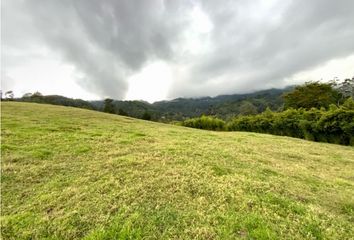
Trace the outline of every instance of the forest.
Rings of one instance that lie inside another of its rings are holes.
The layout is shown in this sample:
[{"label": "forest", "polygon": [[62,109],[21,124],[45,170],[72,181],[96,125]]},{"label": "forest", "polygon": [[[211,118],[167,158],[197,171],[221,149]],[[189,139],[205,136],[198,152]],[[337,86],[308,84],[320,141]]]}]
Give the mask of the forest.
[{"label": "forest", "polygon": [[354,89],[354,78],[348,78],[342,81],[321,82],[317,81],[307,82],[301,85],[288,87],[281,89],[270,89],[247,94],[222,95],[215,97],[191,98],[179,98],[168,101],[161,101],[150,104],[144,101],[127,101],[108,99],[100,101],[86,101],[79,99],[73,99],[57,95],[49,95],[45,96],[38,92],[24,94],[22,98],[14,98],[11,91],[6,93],[4,100],[11,101],[30,102],[77,107],[148,120],[175,124],[188,127],[210,130],[225,131],[244,131],[264,133],[301,138],[309,140],[349,145],[354,145]]},{"label": "forest", "polygon": [[274,111],[281,109],[283,105],[282,95],[291,90],[293,86],[282,89],[269,89],[246,94],[242,94],[222,95],[214,97],[188,98],[179,98],[167,101],[159,101],[151,104],[145,101],[137,100],[130,101],[116,100],[108,98],[103,100],[93,101],[87,101],[80,99],[74,99],[56,95],[43,95],[39,92],[29,93],[24,94],[21,98],[14,98],[10,90],[3,100],[13,101],[41,103],[76,107],[111,113],[115,114],[156,121],[163,122],[181,121],[190,118],[205,115],[212,115],[222,119],[226,120],[238,115],[242,115],[260,113],[266,110],[267,107]]},{"label": "forest", "polygon": [[214,116],[203,116],[186,120],[179,123],[183,126],[203,129],[225,131],[243,131],[263,133],[300,138],[315,141],[341,144],[346,145],[354,145],[354,107],[353,94],[354,78],[352,79],[347,79],[340,83],[331,82],[327,83],[313,82],[308,82],[303,85],[295,87],[293,90],[282,95],[284,101],[283,110],[279,111],[273,111],[269,108],[259,114],[254,114],[250,113],[243,116],[239,115],[227,121],[225,121]]}]

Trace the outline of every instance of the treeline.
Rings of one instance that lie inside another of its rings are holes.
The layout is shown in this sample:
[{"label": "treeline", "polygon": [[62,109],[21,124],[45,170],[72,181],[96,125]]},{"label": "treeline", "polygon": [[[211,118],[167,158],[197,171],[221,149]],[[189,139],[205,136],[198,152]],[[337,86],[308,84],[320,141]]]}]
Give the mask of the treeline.
[{"label": "treeline", "polygon": [[47,104],[66,106],[81,108],[104,112],[114,114],[133,117],[142,119],[147,120],[157,121],[159,120],[155,111],[151,110],[151,108],[147,107],[148,103],[140,101],[117,101],[108,98],[103,101],[86,101],[81,99],[77,99],[69,98],[63,96],[57,95],[43,95],[39,92],[29,93],[24,94],[21,98],[14,98],[14,94],[13,91],[7,91],[3,99],[1,93],[1,101],[8,101],[27,102]]},{"label": "treeline", "polygon": [[291,108],[281,112],[273,112],[269,109],[259,115],[239,116],[228,122],[222,120],[211,116],[204,116],[183,121],[181,125],[188,127],[210,130],[229,131],[243,131],[263,133],[300,138],[315,141],[341,144],[354,146],[354,100],[348,99],[344,104],[339,107],[333,105],[329,110],[313,108],[309,110],[303,109],[295,109]]},{"label": "treeline", "polygon": [[241,94],[223,95],[215,97],[189,98],[178,98],[173,100],[156,102],[152,104],[144,101],[126,101],[110,99],[90,101],[69,98],[58,95],[43,95],[38,92],[25,94],[20,98],[14,98],[14,93],[10,91],[5,92],[2,100],[9,101],[15,101],[30,102],[59,105],[83,108],[142,119],[167,123],[177,121],[181,121],[193,117],[197,117],[203,115],[213,115],[224,120],[228,120],[238,115],[256,114],[262,112],[268,107],[275,111],[281,109],[284,104],[281,96],[292,89],[294,87],[288,87],[283,89],[271,89],[245,94]]},{"label": "treeline", "polygon": [[155,110],[151,108],[147,102],[139,101],[119,101],[108,98],[101,103],[101,101],[96,101],[95,104],[96,108],[100,111],[102,111],[108,113],[115,114],[137,118],[145,120],[157,121],[159,120],[158,115]]},{"label": "treeline", "polygon": [[276,112],[269,109],[260,114],[244,116],[240,115],[226,122],[214,116],[204,116],[183,121],[179,124],[188,127],[211,130],[228,131],[245,131],[263,133],[300,138],[314,141],[350,145],[354,146],[354,105],[353,96],[354,78],[338,84],[313,82],[296,87],[293,91],[283,95],[285,103],[285,110]]},{"label": "treeline", "polygon": [[93,110],[97,110],[90,102],[82,100],[83,99],[74,99],[65,97],[58,95],[47,95],[45,96],[38,92],[34,92],[36,93],[28,93],[24,94],[22,98],[14,99],[15,101],[28,102],[40,103],[56,105],[67,106],[81,108],[89,109]]},{"label": "treeline", "polygon": [[338,107],[333,106],[330,110],[318,109],[313,108],[309,110],[301,109],[289,109],[285,111],[276,113],[269,111],[253,116],[244,116],[236,118],[227,124],[226,128],[231,131],[246,131],[263,133],[300,138],[315,141],[341,144],[354,146],[354,103],[352,99],[348,99],[342,106]]},{"label": "treeline", "polygon": [[179,98],[169,101],[156,102],[151,106],[154,108],[160,113],[160,118],[164,118],[166,120],[175,121],[173,120],[181,121],[189,118],[198,117],[202,115],[210,115],[215,116],[224,120],[228,120],[238,115],[256,114],[264,111],[268,107],[274,111],[281,109],[284,104],[282,97],[283,94],[292,90],[294,86],[292,86],[281,89],[270,89],[244,94],[221,95],[214,97],[190,98]]},{"label": "treeline", "polygon": [[227,129],[225,121],[222,120],[218,118],[210,116],[206,116],[204,115],[202,116],[197,118],[193,118],[186,120],[182,122],[181,123],[182,126],[194,128],[209,130],[223,131]]},{"label": "treeline", "polygon": [[288,87],[283,89],[270,89],[247,94],[241,94],[225,95],[214,97],[190,98],[179,98],[168,101],[161,101],[153,103],[152,104],[144,101],[123,101],[110,99],[106,99],[103,101],[96,101],[90,102],[99,110],[116,114],[145,119],[154,121],[165,122],[181,121],[193,117],[198,117],[202,115],[213,115],[225,120],[229,119],[239,114],[244,115],[251,113],[256,114],[262,112],[268,107],[273,110],[277,110],[283,106],[283,102],[282,95],[292,89],[292,87]]}]

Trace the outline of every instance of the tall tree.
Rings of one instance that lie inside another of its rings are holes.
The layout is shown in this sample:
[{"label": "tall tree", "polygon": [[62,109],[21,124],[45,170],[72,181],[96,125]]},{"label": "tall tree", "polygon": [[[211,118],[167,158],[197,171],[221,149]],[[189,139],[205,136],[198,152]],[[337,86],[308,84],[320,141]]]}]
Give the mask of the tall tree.
[{"label": "tall tree", "polygon": [[113,103],[113,99],[108,98],[104,100],[104,107],[103,111],[109,113],[115,113]]},{"label": "tall tree", "polygon": [[10,90],[10,91],[5,92],[5,98],[9,100],[12,100],[14,98],[14,94],[13,91]]},{"label": "tall tree", "polygon": [[152,118],[150,113],[146,111],[145,111],[141,118],[141,119],[146,120],[151,120]]},{"label": "tall tree", "polygon": [[348,98],[350,97],[354,99],[354,77],[351,79],[346,79],[342,82],[337,85],[339,85],[338,88],[339,92],[341,93],[344,98]]},{"label": "tall tree", "polygon": [[28,98],[32,97],[33,94],[29,92],[27,93],[26,93],[21,97],[24,98]]},{"label": "tall tree", "polygon": [[327,110],[330,104],[337,104],[341,98],[341,94],[337,90],[333,88],[333,84],[329,83],[312,82],[308,82],[303,85],[298,86],[292,91],[283,95],[285,106],[285,108],[296,108],[294,109],[302,108],[309,109],[314,108],[318,108],[325,107]]}]

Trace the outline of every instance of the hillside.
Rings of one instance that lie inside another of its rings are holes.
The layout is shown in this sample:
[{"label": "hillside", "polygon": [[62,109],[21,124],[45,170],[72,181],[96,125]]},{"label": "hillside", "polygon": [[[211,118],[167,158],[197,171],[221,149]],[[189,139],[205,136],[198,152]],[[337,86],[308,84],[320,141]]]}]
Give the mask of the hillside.
[{"label": "hillside", "polygon": [[[254,112],[262,112],[268,107],[273,110],[281,109],[284,103],[281,96],[293,88],[290,86],[283,89],[270,89],[244,94],[221,95],[214,97],[188,98],[179,98],[168,101],[159,101],[151,104],[145,101],[113,100],[113,112],[120,115],[130,116],[136,118],[141,118],[146,112],[156,121],[168,121],[181,120],[192,117],[197,117],[203,114],[212,115],[225,119],[244,113],[244,107],[254,109]],[[43,95],[37,92],[33,94],[29,93],[22,97],[14,100],[21,102],[31,102],[76,107],[103,111],[105,105],[104,100],[90,101],[86,101],[79,99],[73,99],[57,95]]]},{"label": "hillside", "polygon": [[257,112],[263,112],[268,107],[273,110],[277,110],[283,106],[283,102],[282,95],[294,88],[290,86],[282,89],[270,89],[243,94],[222,95],[214,97],[192,98],[179,98],[169,101],[154,102],[153,106],[165,117],[180,120],[185,118],[201,116],[202,114],[215,115],[221,118],[226,119],[242,113],[243,104],[251,104]]},{"label": "hillside", "polygon": [[[251,104],[257,112],[263,112],[268,106],[273,110],[277,110],[282,107],[283,103],[282,95],[294,87],[289,86],[283,89],[270,89],[243,94],[222,95],[214,97],[188,98],[179,98],[168,101],[160,101],[149,104],[148,102],[138,101],[114,101],[115,110],[118,114],[121,110],[128,115],[133,117],[140,118],[144,112],[149,112],[155,120],[163,119],[168,120],[182,120],[186,118],[201,116],[203,114],[210,114],[215,115],[221,118],[226,119],[242,113],[242,106],[245,104]],[[90,102],[99,109],[103,109],[103,101]]]},{"label": "hillside", "polygon": [[2,169],[1,180],[1,231],[3,239],[183,239],[352,239],[354,218],[354,148],[262,134],[239,132],[214,132],[145,121],[76,108],[29,103],[6,102],[1,104],[1,165]]}]

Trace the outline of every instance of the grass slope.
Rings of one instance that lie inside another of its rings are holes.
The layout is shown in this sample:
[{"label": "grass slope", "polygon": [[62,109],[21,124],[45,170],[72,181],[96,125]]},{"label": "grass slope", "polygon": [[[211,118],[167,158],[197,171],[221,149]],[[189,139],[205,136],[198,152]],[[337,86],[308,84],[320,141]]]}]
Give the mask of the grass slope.
[{"label": "grass slope", "polygon": [[2,201],[1,231],[3,239],[172,239],[353,239],[354,209],[354,148],[261,134],[233,132],[212,132],[145,121],[74,108],[26,103],[2,102],[1,150],[2,154],[1,173]]}]

